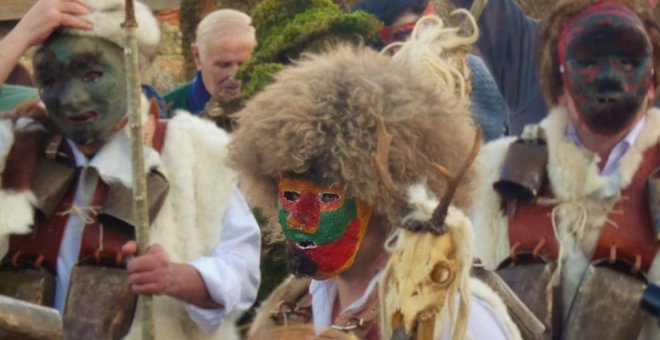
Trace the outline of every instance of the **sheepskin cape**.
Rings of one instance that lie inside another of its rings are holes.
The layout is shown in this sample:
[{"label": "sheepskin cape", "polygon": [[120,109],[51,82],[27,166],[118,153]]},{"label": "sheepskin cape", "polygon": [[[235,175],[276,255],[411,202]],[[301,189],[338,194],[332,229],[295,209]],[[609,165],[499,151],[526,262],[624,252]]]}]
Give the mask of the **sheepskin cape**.
[{"label": "sheepskin cape", "polygon": [[[605,200],[596,198],[590,195],[607,185],[607,179],[599,175],[598,165],[601,158],[593,153],[579,148],[569,139],[564,136],[568,122],[568,113],[565,107],[560,106],[553,109],[547,118],[539,124],[545,131],[549,157],[547,168],[547,176],[553,193],[561,203],[557,213],[557,227],[560,238],[569,240],[563,243],[564,262],[562,276],[564,306],[568,306],[578,287],[582,274],[589,264],[591,254],[597,243],[601,230],[617,198]],[[477,191],[473,214],[475,231],[474,252],[477,257],[481,258],[488,269],[494,269],[509,256],[508,220],[506,214],[502,211],[500,198],[493,188],[493,183],[497,181],[509,146],[517,138],[509,137],[492,142],[483,148],[477,161],[484,175]],[[636,142],[620,161],[621,190],[629,186],[641,163],[644,153],[648,148],[656,147],[660,137],[660,110],[652,107],[647,114],[647,121]],[[645,322],[640,339],[660,339],[660,330],[656,321],[649,318]],[[649,282],[656,282],[660,280],[660,264],[657,253],[648,273]],[[580,239],[570,232],[584,215],[581,211],[584,207],[587,219],[584,229],[584,236]]]},{"label": "sheepskin cape", "polygon": [[[160,154],[146,151],[145,170],[156,169],[168,179],[170,187],[168,195],[159,214],[150,229],[151,242],[160,244],[167,250],[170,260],[176,262],[186,262],[202,256],[210,256],[220,241],[222,229],[217,211],[226,211],[230,194],[236,187],[235,174],[225,165],[226,149],[230,136],[210,122],[204,121],[181,111],[175,118],[169,121],[163,148]],[[183,303],[167,296],[154,296],[156,339],[231,339],[235,337],[234,324],[226,320],[218,331],[205,335],[188,316]],[[1,189],[0,194],[0,258],[6,254],[9,234],[27,234],[33,222],[33,208],[34,196],[30,191],[17,192]],[[0,130],[10,139],[0,144],[0,175],[5,168],[7,156],[13,144],[12,121],[0,121]],[[139,311],[135,316],[129,339],[141,337]],[[105,181],[122,181],[125,186],[132,187],[131,179],[101,178]],[[147,102],[143,97],[142,107],[146,118]],[[131,166],[129,163],[117,166]]]}]

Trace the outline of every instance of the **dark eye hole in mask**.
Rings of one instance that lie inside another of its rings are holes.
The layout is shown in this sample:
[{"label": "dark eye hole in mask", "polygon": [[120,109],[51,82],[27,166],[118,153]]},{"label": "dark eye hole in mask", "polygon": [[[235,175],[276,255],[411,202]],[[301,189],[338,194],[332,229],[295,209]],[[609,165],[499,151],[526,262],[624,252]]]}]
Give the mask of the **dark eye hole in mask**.
[{"label": "dark eye hole in mask", "polygon": [[643,33],[636,29],[624,29],[607,25],[598,25],[600,26],[591,27],[578,34],[568,47],[568,53],[573,55],[579,66],[584,67],[588,67],[595,66],[600,58],[613,56],[617,57],[626,68],[634,68],[638,66],[640,62],[649,56],[651,52],[651,47],[647,37]]},{"label": "dark eye hole in mask", "polygon": [[37,52],[34,59],[35,63],[35,79],[40,86],[48,88],[58,83],[64,82],[68,77],[67,73],[64,71],[62,66],[56,58],[53,52],[49,50],[42,50]]}]

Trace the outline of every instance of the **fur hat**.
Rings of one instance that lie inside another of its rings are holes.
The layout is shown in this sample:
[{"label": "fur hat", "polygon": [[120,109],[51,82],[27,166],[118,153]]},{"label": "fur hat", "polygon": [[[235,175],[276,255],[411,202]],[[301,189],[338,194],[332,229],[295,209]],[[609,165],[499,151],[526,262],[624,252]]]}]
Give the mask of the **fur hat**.
[{"label": "fur hat", "polygon": [[[230,157],[241,178],[241,184],[252,206],[260,208],[271,223],[271,233],[277,218],[277,179],[284,175],[296,174],[309,177],[322,184],[344,186],[347,196],[358,197],[372,206],[374,213],[386,218],[385,229],[396,228],[408,210],[405,191],[411,184],[424,183],[439,198],[445,193],[447,182],[433,164],[440,164],[452,172],[457,170],[470,152],[475,134],[475,128],[466,98],[458,96],[455,88],[445,85],[411,66],[431,63],[411,63],[411,58],[392,58],[369,49],[342,46],[326,54],[308,55],[301,61],[277,74],[276,81],[254,97],[239,114],[239,123],[230,146]],[[467,173],[457,193],[455,204],[465,206],[469,203],[476,172],[472,167]],[[378,171],[376,164],[380,164],[386,175]],[[428,55],[428,50],[420,50],[420,55]],[[383,156],[380,163],[376,161],[376,155]]]},{"label": "fur hat", "polygon": [[[603,2],[603,0],[563,0],[558,2],[548,18],[543,22],[541,30],[540,67],[541,90],[546,101],[550,107],[557,105],[559,98],[563,92],[563,83],[560,70],[558,51],[558,41],[564,27],[577,15],[593,4]],[[656,96],[660,88],[660,27],[654,13],[645,1],[635,0],[608,0],[608,2],[620,3],[628,7],[636,13],[643,23],[650,38],[653,50],[653,65],[655,70],[654,81],[656,88]]]},{"label": "fur hat", "polygon": [[[121,25],[125,19],[125,0],[95,0],[87,2],[91,9],[90,13],[82,17],[93,24],[93,30],[86,30],[66,28],[61,31],[71,35],[99,37],[110,41],[121,47],[125,47],[125,32]],[[140,52],[140,63],[144,66],[154,58],[156,53],[160,38],[160,29],[157,21],[155,17],[147,6],[138,1],[134,1],[135,15],[138,26],[136,29],[136,35]]]}]

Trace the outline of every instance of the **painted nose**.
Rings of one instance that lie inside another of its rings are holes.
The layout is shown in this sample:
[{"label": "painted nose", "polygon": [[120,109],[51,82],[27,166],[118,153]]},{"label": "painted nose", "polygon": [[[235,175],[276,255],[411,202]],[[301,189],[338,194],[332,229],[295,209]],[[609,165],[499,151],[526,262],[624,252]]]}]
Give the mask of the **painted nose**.
[{"label": "painted nose", "polygon": [[320,220],[320,203],[316,194],[305,191],[303,191],[295,204],[287,220],[288,223],[291,229],[302,231],[309,234],[315,234]]},{"label": "painted nose", "polygon": [[82,83],[75,81],[71,81],[64,89],[61,94],[61,98],[60,102],[62,107],[68,108],[75,107],[89,100],[90,98],[88,91]]},{"label": "painted nose", "polygon": [[601,62],[602,68],[597,74],[597,80],[615,80],[620,81],[624,75],[626,67],[623,62],[623,61],[616,57],[609,57]]}]

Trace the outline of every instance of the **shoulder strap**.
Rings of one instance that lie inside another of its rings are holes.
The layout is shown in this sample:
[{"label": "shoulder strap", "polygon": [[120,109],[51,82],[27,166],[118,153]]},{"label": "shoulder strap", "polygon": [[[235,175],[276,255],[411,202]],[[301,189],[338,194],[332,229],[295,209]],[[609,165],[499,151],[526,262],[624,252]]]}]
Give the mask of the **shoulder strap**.
[{"label": "shoulder strap", "polygon": [[166,132],[168,124],[167,120],[160,119],[160,110],[156,99],[152,98],[150,101],[150,105],[147,120],[144,127],[144,144],[151,147],[159,153],[161,153],[165,140]]}]

